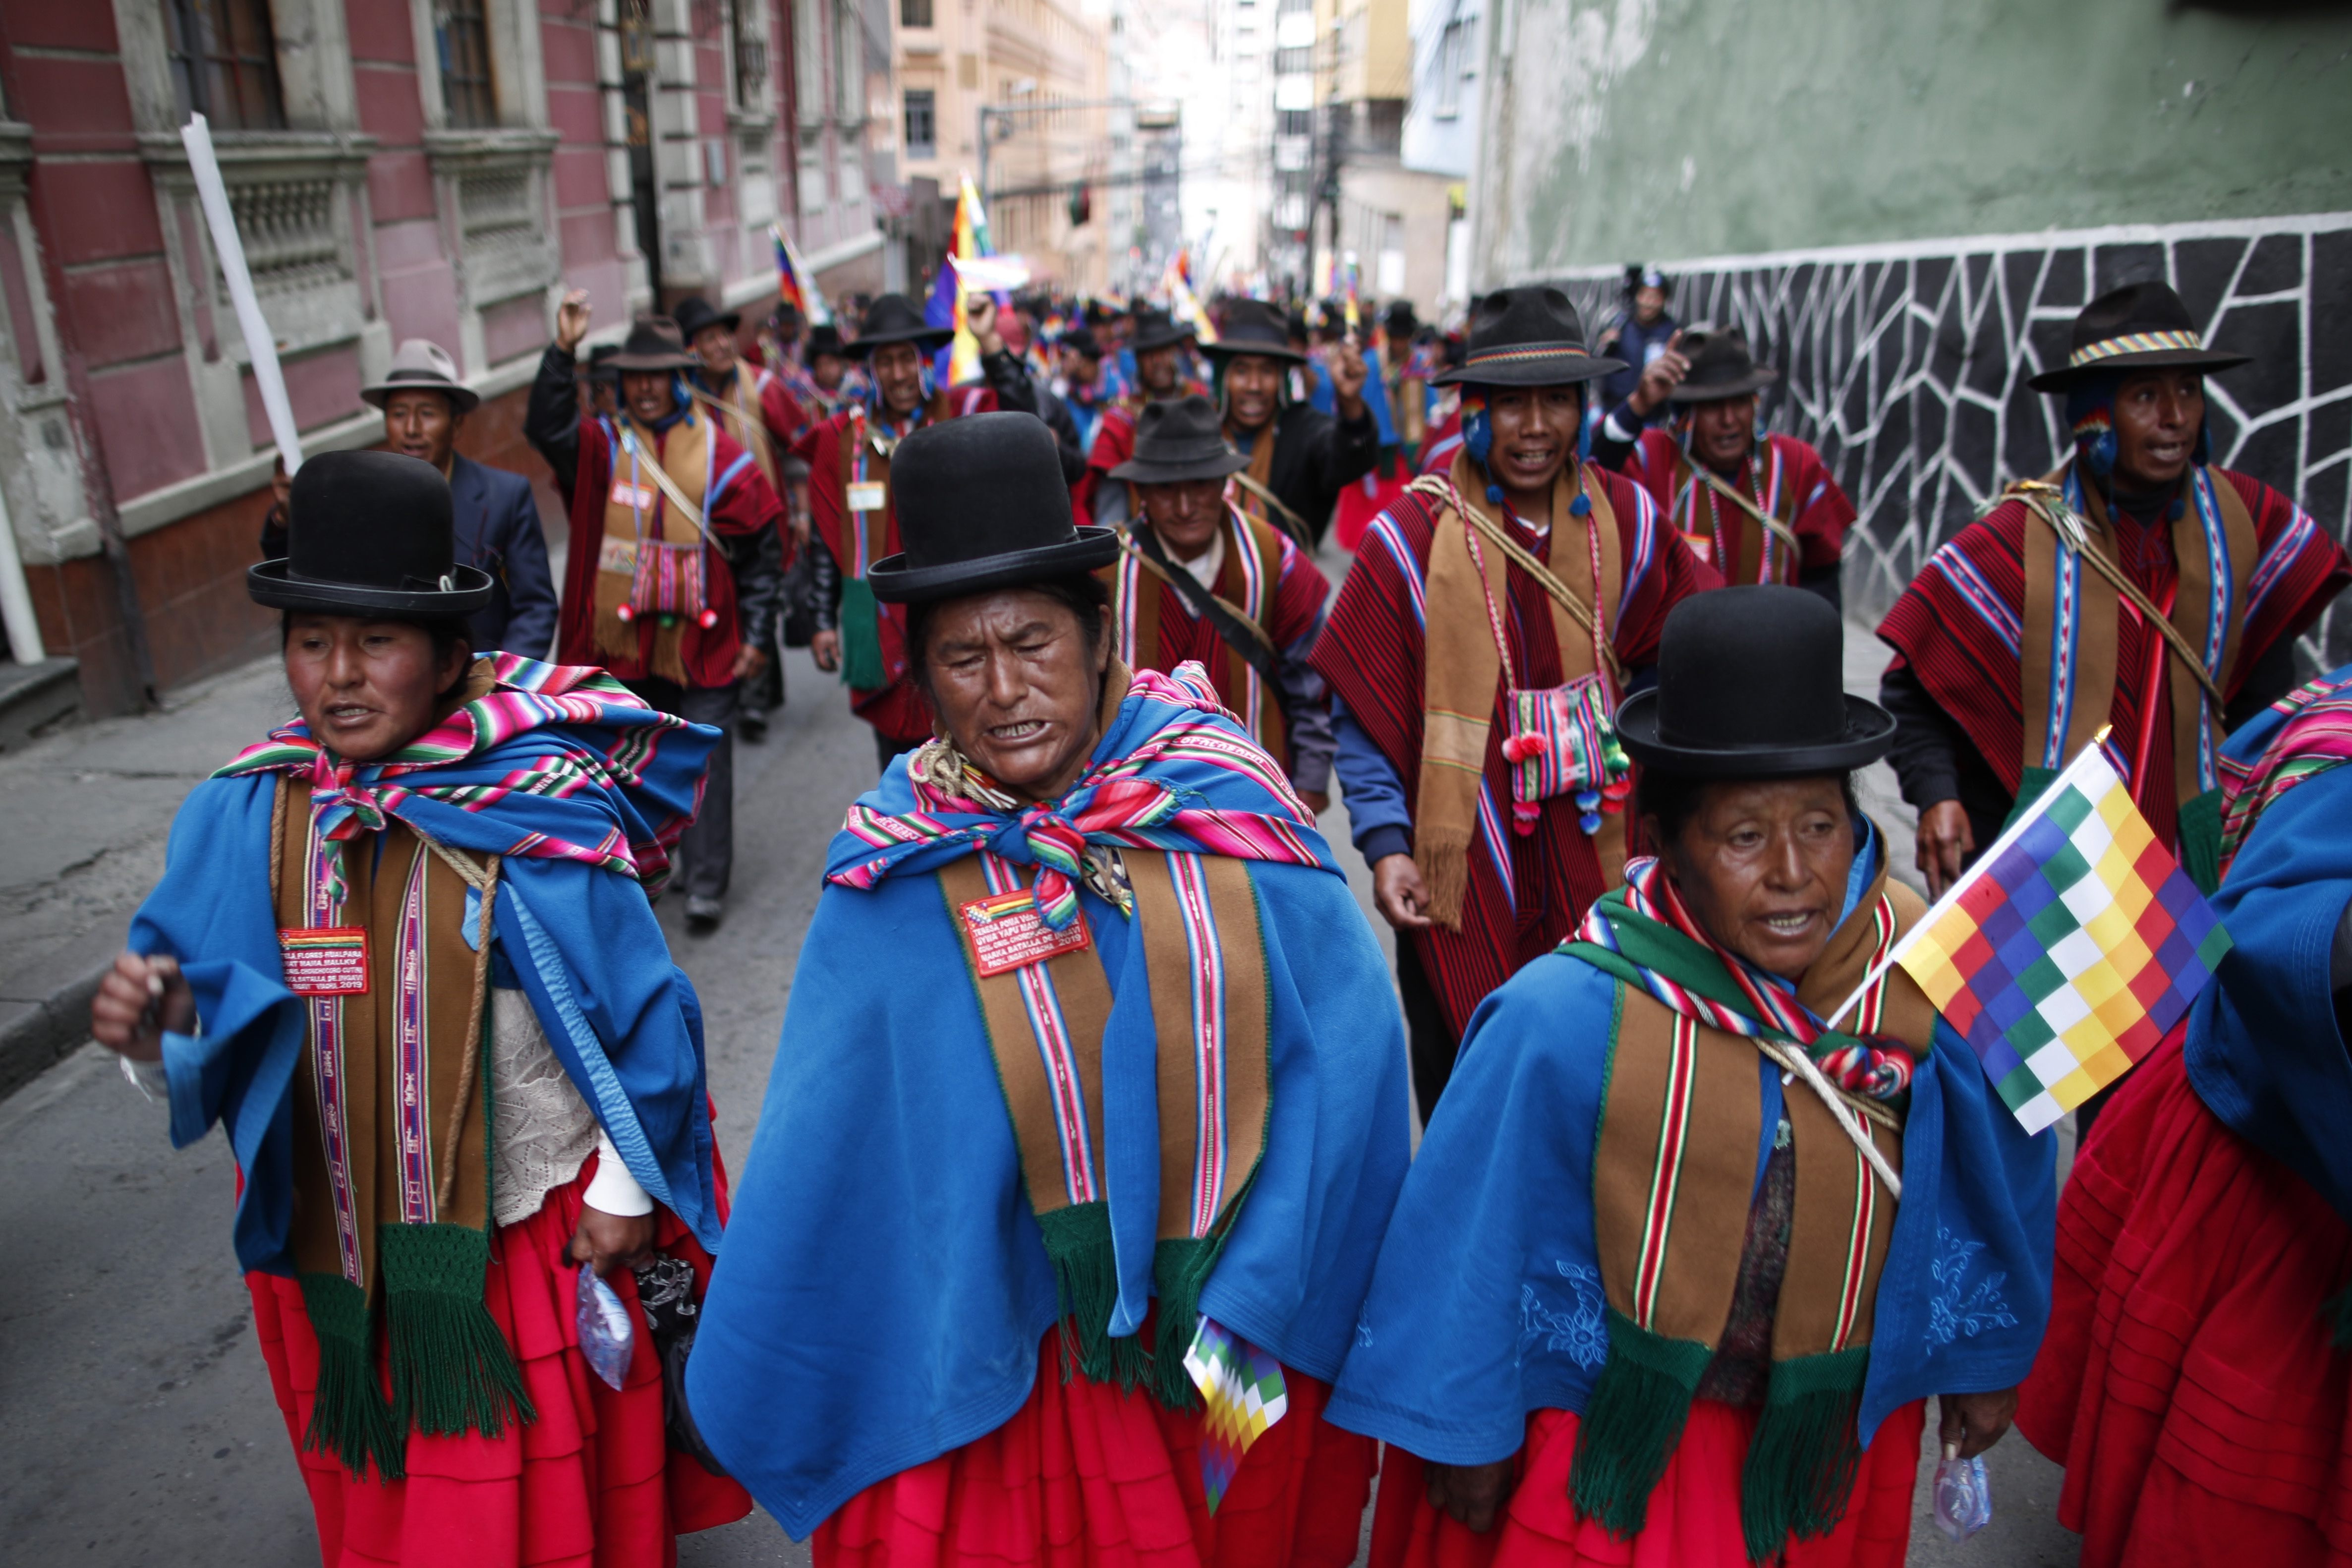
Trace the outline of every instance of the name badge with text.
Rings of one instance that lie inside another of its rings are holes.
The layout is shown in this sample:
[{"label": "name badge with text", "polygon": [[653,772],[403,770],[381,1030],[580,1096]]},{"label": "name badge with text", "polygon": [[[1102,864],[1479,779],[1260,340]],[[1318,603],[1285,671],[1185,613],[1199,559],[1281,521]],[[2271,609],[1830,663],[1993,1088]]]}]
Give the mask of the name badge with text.
[{"label": "name badge with text", "polygon": [[978,973],[983,979],[1089,947],[1091,940],[1083,915],[1059,932],[1045,924],[1033,889],[1015,889],[963,903],[958,912]]},{"label": "name badge with text", "polygon": [[630,539],[607,535],[602,541],[599,556],[599,571],[605,573],[634,575],[636,561],[636,542]]},{"label": "name badge with text", "polygon": [[650,510],[655,505],[657,494],[656,489],[649,486],[635,486],[624,479],[616,479],[612,489],[610,499],[612,503],[641,512]]},{"label": "name badge with text", "polygon": [[278,932],[285,984],[295,994],[307,996],[360,995],[369,990],[368,931],[362,927],[329,927],[325,928],[281,928]]},{"label": "name badge with text", "polygon": [[847,485],[847,506],[852,511],[872,511],[883,510],[887,500],[887,486],[881,481],[854,481]]}]

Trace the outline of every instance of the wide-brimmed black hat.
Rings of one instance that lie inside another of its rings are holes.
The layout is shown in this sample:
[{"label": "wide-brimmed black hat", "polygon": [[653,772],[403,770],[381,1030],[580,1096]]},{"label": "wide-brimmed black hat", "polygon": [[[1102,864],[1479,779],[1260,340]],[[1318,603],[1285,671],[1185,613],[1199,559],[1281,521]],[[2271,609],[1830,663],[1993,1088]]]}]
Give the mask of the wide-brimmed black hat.
[{"label": "wide-brimmed black hat", "polygon": [[1069,493],[1052,430],[1032,414],[1009,411],[974,415],[920,428],[899,442],[892,456],[890,481],[903,551],[874,563],[866,577],[877,599],[894,603],[936,600],[1094,570],[1118,557],[1120,546],[1114,530],[1073,524]]},{"label": "wide-brimmed black hat", "polygon": [[646,316],[636,318],[620,349],[604,363],[614,372],[656,372],[690,368],[698,363],[685,347],[685,340],[676,321],[667,316]]},{"label": "wide-brimmed black hat", "polygon": [[289,504],[289,554],[248,568],[248,595],[260,605],[288,610],[346,616],[457,616],[469,615],[490,603],[494,584],[486,571],[457,563],[450,489],[437,468],[420,459],[382,450],[325,452],[303,463],[293,479]]},{"label": "wide-brimmed black hat", "polygon": [[1682,775],[1717,779],[1789,777],[1848,772],[1881,758],[1891,747],[1896,721],[1884,708],[1843,689],[1843,627],[1841,616],[1824,599],[1804,589],[1773,584],[1717,589],[1684,599],[1669,613],[1662,631],[1657,685],[1624,700],[1614,721],[1625,750],[1642,765]]},{"label": "wide-brimmed black hat", "polygon": [[1233,301],[1217,342],[1202,345],[1204,352],[1221,363],[1244,355],[1262,356],[1289,363],[1306,363],[1308,356],[1290,347],[1286,319],[1281,311],[1267,302],[1244,299]]},{"label": "wide-brimmed black hat", "polygon": [[874,300],[863,316],[857,339],[844,346],[848,356],[866,360],[877,348],[895,342],[912,342],[925,352],[934,352],[953,341],[953,328],[933,328],[927,323],[920,309],[902,294],[886,293]]},{"label": "wide-brimmed black hat", "polygon": [[1542,285],[1496,290],[1480,298],[1471,313],[1465,362],[1432,378],[1436,385],[1458,383],[1529,386],[1560,385],[1593,379],[1627,368],[1622,362],[1591,354],[1580,317],[1564,291]]},{"label": "wide-brimmed black hat", "polygon": [[841,337],[838,326],[830,322],[810,328],[804,345],[804,360],[811,361],[821,354],[840,358],[848,357],[846,348]]},{"label": "wide-brimmed black hat", "polygon": [[719,312],[699,296],[688,296],[678,302],[673,313],[683,341],[689,345],[702,330],[713,325],[723,325],[730,333],[740,329],[740,313],[733,311]]},{"label": "wide-brimmed black hat", "polygon": [[1206,397],[1194,393],[1180,398],[1150,403],[1139,416],[1134,457],[1108,471],[1111,479],[1153,484],[1222,478],[1248,468],[1249,457],[1234,451],[1225,441],[1217,411]]},{"label": "wide-brimmed black hat", "polygon": [[1755,363],[1743,332],[1736,329],[1714,331],[1686,331],[1683,335],[1683,351],[1691,361],[1687,376],[1668,394],[1670,402],[1694,404],[1724,400],[1752,395],[1780,379],[1778,369]]},{"label": "wide-brimmed black hat", "polygon": [[2032,377],[2028,384],[2038,392],[2063,392],[2087,376],[2126,370],[2173,367],[2213,373],[2250,363],[2252,355],[2209,350],[2185,303],[2169,285],[2149,280],[2109,290],[2084,308],[2073,325],[2067,363]]},{"label": "wide-brimmed black hat", "polygon": [[1132,351],[1139,353],[1185,342],[1195,335],[1194,328],[1175,321],[1169,311],[1156,308],[1141,308],[1133,312],[1132,338],[1128,345]]},{"label": "wide-brimmed black hat", "polygon": [[593,345],[586,358],[583,374],[590,382],[611,383],[617,379],[617,372],[612,368],[611,361],[619,352],[618,346],[610,342]]},{"label": "wide-brimmed black hat", "polygon": [[479,394],[461,383],[455,362],[446,351],[425,339],[413,339],[403,342],[394,355],[383,380],[361,389],[361,399],[381,409],[392,395],[400,392],[430,391],[444,395],[455,414],[468,414],[480,401]]}]

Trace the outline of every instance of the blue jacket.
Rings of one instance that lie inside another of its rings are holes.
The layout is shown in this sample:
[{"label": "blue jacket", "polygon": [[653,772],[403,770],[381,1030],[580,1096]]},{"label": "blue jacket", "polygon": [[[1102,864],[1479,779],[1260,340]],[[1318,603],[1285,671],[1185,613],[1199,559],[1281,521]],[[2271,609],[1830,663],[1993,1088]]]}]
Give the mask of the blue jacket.
[{"label": "blue jacket", "polygon": [[469,619],[476,652],[504,651],[538,660],[550,658],[557,624],[558,600],[535,497],[527,478],[453,454],[450,479],[459,561],[488,572],[495,583],[491,603]]}]

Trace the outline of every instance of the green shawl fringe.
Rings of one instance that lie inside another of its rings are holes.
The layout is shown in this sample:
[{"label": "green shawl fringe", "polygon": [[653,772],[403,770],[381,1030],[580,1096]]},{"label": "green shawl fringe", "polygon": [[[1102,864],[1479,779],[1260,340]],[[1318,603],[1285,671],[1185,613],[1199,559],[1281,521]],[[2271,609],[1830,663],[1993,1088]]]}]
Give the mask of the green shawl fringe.
[{"label": "green shawl fringe", "polygon": [[1108,1331],[1118,1300],[1117,1266],[1107,1203],[1097,1202],[1066,1206],[1037,1217],[1056,1279],[1064,1381],[1076,1373],[1129,1391],[1144,1386],[1171,1412],[1199,1409],[1202,1400],[1183,1363],[1198,1329],[1200,1296],[1222,1253],[1229,1226],[1206,1238],[1162,1240],[1155,1247],[1156,1322],[1149,1350],[1140,1333],[1114,1337]]},{"label": "green shawl fringe", "polygon": [[879,635],[877,601],[869,583],[864,577],[849,576],[843,581],[837,617],[843,683],[854,690],[874,690],[885,686],[887,679]]},{"label": "green shawl fringe", "polygon": [[1579,1518],[1597,1518],[1611,1535],[1629,1539],[1645,1527],[1647,1501],[1681,1437],[1696,1390],[1715,1352],[1701,1342],[1669,1339],[1641,1328],[1612,1307],[1606,1317],[1611,1351],[1581,1415],[1570,1478],[1570,1494]]},{"label": "green shawl fringe", "polygon": [[403,1433],[412,1425],[427,1435],[455,1435],[471,1429],[495,1439],[512,1419],[536,1419],[510,1347],[484,1304],[489,1249],[487,1231],[453,1224],[382,1226],[377,1236],[384,1287],[394,1419]]},{"label": "green shawl fringe", "polygon": [[1774,1363],[1771,1368],[1764,1414],[1749,1443],[1741,1485],[1742,1522],[1749,1561],[1760,1563],[1779,1554],[1791,1539],[1815,1539],[1827,1535],[1843,1516],[1863,1454],[1856,1436],[1859,1408],[1868,1366],[1868,1348],[1864,1346]]},{"label": "green shawl fringe", "polygon": [[365,1290],[337,1275],[304,1272],[299,1279],[308,1317],[319,1345],[320,1366],[311,1419],[303,1441],[304,1449],[332,1455],[356,1478],[364,1479],[372,1463],[385,1481],[404,1478],[404,1433],[384,1396],[374,1372],[369,1304]]}]

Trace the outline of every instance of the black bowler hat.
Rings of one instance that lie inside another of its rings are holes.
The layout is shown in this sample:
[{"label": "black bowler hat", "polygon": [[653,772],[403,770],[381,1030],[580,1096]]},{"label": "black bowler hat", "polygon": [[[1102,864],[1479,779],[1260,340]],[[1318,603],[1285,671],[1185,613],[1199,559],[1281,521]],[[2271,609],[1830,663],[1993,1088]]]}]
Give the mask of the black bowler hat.
[{"label": "black bowler hat", "polygon": [[1671,402],[1685,404],[1722,401],[1755,394],[1780,378],[1777,369],[1755,363],[1744,333],[1736,329],[1715,331],[1686,331],[1683,335],[1683,351],[1691,360],[1686,377],[1667,394]]},{"label": "black bowler hat", "polygon": [[248,568],[248,594],[257,603],[279,609],[345,616],[456,616],[469,615],[491,602],[493,580],[481,569],[456,563],[451,490],[437,468],[420,459],[389,452],[363,450],[323,453],[303,463],[293,480],[289,503],[289,555]]},{"label": "black bowler hat", "polygon": [[686,351],[685,341],[677,321],[667,316],[636,317],[621,348],[604,363],[611,371],[646,373],[691,368],[698,363]]},{"label": "black bowler hat", "polygon": [[867,359],[876,349],[894,342],[913,342],[923,352],[935,352],[953,341],[953,329],[929,327],[919,309],[903,294],[887,293],[877,298],[863,314],[858,338],[845,346],[848,356]]},{"label": "black bowler hat", "polygon": [[1149,484],[1222,478],[1249,467],[1249,457],[1234,452],[1224,439],[1217,412],[1206,397],[1194,393],[1181,398],[1150,403],[1139,415],[1133,458],[1108,470],[1109,479]]},{"label": "black bowler hat", "polygon": [[1461,383],[1526,386],[1560,385],[1593,379],[1627,368],[1622,362],[1591,354],[1580,317],[1563,291],[1539,285],[1496,290],[1479,299],[1472,311],[1465,363],[1432,378],[1434,384]]},{"label": "black bowler hat", "polygon": [[1614,720],[1624,748],[1641,764],[1677,774],[1712,779],[1769,778],[1844,773],[1879,759],[1891,746],[1896,721],[1875,703],[1843,690],[1843,622],[1825,600],[1804,589],[1776,584],[1721,588],[1685,598],[1670,612],[1663,627],[1656,687],[1625,699]]},{"label": "black bowler hat", "polygon": [[847,357],[845,347],[841,338],[838,326],[831,322],[810,328],[804,346],[805,360],[811,362],[819,355],[828,355],[838,358]]},{"label": "black bowler hat", "polygon": [[740,314],[733,311],[719,312],[698,296],[688,296],[677,305],[674,315],[683,341],[690,345],[701,331],[712,325],[722,325],[731,333],[740,328]]},{"label": "black bowler hat", "polygon": [[1281,311],[1266,302],[1245,299],[1233,301],[1217,342],[1202,345],[1205,353],[1221,363],[1241,356],[1260,356],[1290,363],[1306,363],[1308,356],[1290,347],[1287,321]]},{"label": "black bowler hat", "polygon": [[890,480],[903,551],[874,563],[866,577],[877,600],[895,603],[937,600],[1090,571],[1117,558],[1121,549],[1113,529],[1075,525],[1054,434],[1031,414],[1008,411],[969,416],[920,428],[898,443],[892,457]]},{"label": "black bowler hat", "polygon": [[1133,312],[1132,338],[1128,347],[1139,353],[1185,342],[1195,335],[1193,328],[1175,321],[1168,311],[1155,308],[1141,308]]},{"label": "black bowler hat", "polygon": [[2035,391],[2061,393],[2089,375],[2139,369],[2180,368],[2213,373],[2250,363],[2252,355],[2209,350],[2186,305],[2170,287],[2158,280],[2124,286],[2098,297],[2083,310],[2073,325],[2067,363],[2032,377],[2028,384]]}]

